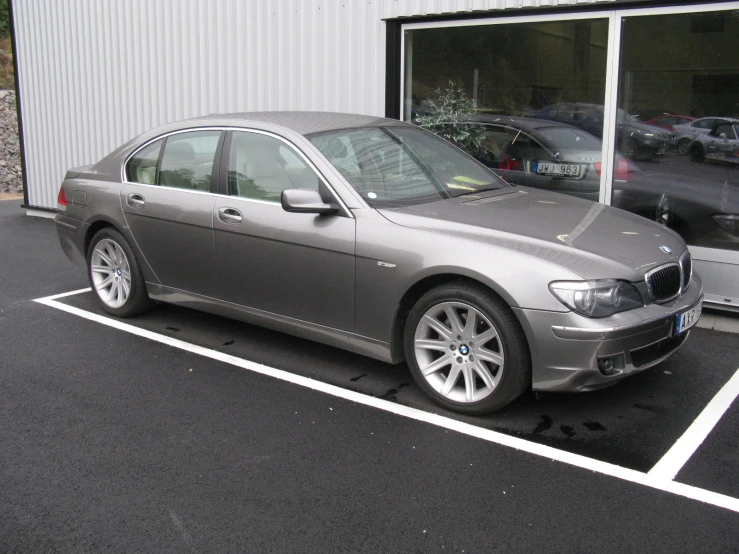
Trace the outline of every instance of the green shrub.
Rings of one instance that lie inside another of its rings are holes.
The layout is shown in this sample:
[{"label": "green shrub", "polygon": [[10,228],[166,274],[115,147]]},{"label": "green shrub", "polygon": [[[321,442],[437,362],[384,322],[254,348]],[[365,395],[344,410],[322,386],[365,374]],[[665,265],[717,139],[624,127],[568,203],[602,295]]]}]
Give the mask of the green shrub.
[{"label": "green shrub", "polygon": [[8,0],[0,0],[0,36],[5,36],[9,35],[10,31],[10,18]]},{"label": "green shrub", "polygon": [[431,131],[473,155],[479,153],[483,148],[482,143],[485,136],[485,128],[481,125],[469,123],[469,116],[474,116],[477,110],[474,100],[468,97],[463,88],[450,81],[448,87],[443,92],[438,88],[436,92],[437,98],[427,100],[426,105],[429,114],[417,116],[414,121],[418,125]]}]

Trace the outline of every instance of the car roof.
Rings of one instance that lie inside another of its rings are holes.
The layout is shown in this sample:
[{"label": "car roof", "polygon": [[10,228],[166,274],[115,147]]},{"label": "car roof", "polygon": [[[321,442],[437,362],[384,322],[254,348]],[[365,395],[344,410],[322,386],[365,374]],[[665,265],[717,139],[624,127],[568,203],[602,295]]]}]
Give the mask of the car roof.
[{"label": "car roof", "polygon": [[407,125],[397,120],[373,116],[333,112],[293,111],[274,111],[272,112],[247,112],[218,114],[216,113],[180,122],[184,128],[206,124],[236,126],[247,126],[251,123],[270,124],[286,128],[302,135],[307,135],[343,129],[397,125]]},{"label": "car roof", "polygon": [[692,120],[696,119],[695,117],[687,115],[673,114],[660,114],[649,119],[648,121],[664,118],[672,117],[685,118]]},{"label": "car roof", "polygon": [[396,120],[379,117],[354,114],[329,112],[291,111],[276,111],[272,112],[250,112],[214,114],[168,123],[151,129],[125,143],[94,164],[93,169],[101,174],[116,175],[120,170],[120,166],[128,156],[149,142],[163,135],[193,129],[215,127],[254,128],[272,131],[286,130],[303,136],[343,129],[386,126],[412,126],[409,124]]},{"label": "car roof", "polygon": [[696,119],[695,121],[710,120],[718,120],[730,122],[734,123],[735,122],[739,122],[739,119],[730,117],[718,116],[707,116],[709,117],[704,117]]},{"label": "car roof", "polygon": [[579,131],[580,129],[566,123],[546,119],[542,119],[524,116],[492,115],[490,114],[471,115],[463,120],[465,122],[474,122],[487,124],[510,125],[522,130],[531,132],[545,128],[568,128]]}]

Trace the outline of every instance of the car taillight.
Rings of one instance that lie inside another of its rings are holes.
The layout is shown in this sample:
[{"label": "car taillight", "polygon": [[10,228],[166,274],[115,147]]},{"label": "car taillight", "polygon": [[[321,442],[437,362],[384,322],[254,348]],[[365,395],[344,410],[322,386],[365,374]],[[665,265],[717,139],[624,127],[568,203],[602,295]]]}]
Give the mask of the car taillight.
[{"label": "car taillight", "polygon": [[[614,174],[614,179],[624,181],[628,180],[628,175],[630,171],[629,164],[625,158],[620,158],[616,164],[616,168]],[[602,168],[602,164],[599,162],[595,162],[593,165],[598,176],[602,175],[601,174]]]},{"label": "car taillight", "polygon": [[62,206],[67,206],[67,202],[63,187],[60,187],[58,195],[58,204]]},{"label": "car taillight", "polygon": [[521,162],[522,161],[510,158],[506,158],[499,161],[498,169],[511,171],[514,170],[521,170]]}]

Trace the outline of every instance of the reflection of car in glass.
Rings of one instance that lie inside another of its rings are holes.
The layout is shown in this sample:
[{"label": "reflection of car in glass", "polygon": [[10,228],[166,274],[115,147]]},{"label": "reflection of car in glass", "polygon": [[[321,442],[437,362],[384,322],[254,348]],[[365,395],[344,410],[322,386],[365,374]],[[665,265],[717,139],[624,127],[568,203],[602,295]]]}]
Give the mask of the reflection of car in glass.
[{"label": "reflection of car in glass", "polygon": [[715,121],[713,128],[708,133],[699,135],[689,144],[688,151],[691,161],[700,162],[707,160],[739,164],[739,119],[724,119]]},{"label": "reflection of car in glass", "polygon": [[675,125],[686,124],[696,119],[695,117],[682,115],[665,114],[657,116],[644,121],[645,124],[660,127],[673,132]]},{"label": "reflection of car in glass", "polygon": [[275,112],[210,116],[159,127],[115,150],[96,164],[69,170],[59,192],[56,225],[62,247],[70,258],[86,264],[93,292],[101,309],[116,316],[131,316],[150,308],[152,299],[191,307],[247,321],[395,363],[406,359],[421,389],[448,409],[477,414],[502,408],[528,388],[553,391],[584,391],[603,387],[663,361],[683,344],[702,307],[702,283],[693,272],[689,251],[679,236],[644,218],[600,204],[532,188],[508,185],[480,163],[431,133],[400,121],[343,114]]},{"label": "reflection of car in glass", "polygon": [[[619,151],[631,159],[643,159],[648,160],[665,153],[673,141],[674,135],[659,127],[645,124],[623,110],[618,108],[617,123],[617,143]],[[604,109],[602,105],[579,103],[560,103],[533,111],[530,115],[536,118],[553,120],[569,124],[584,129],[598,138],[602,138],[603,128]]]},{"label": "reflection of car in glass", "polygon": [[[484,129],[482,148],[470,153],[510,183],[545,189],[594,200],[599,198],[602,142],[591,135],[575,127],[549,121],[524,117],[467,115],[468,125]],[[613,205],[665,224],[679,232],[688,243],[699,246],[739,249],[739,182],[729,186],[714,181],[654,171],[646,171],[627,158],[618,156],[613,183]]]},{"label": "reflection of car in glass", "polygon": [[627,180],[615,181],[613,185],[613,205],[659,222],[678,232],[686,242],[694,246],[739,250],[739,180],[732,183],[724,183],[682,175],[641,171],[630,175]]},{"label": "reflection of car in glass", "polygon": [[688,152],[688,148],[691,142],[700,135],[708,133],[714,126],[717,121],[726,118],[714,117],[704,117],[693,120],[689,123],[675,125],[673,129],[676,136],[675,138],[678,152],[685,156]]},{"label": "reflection of car in glass", "polygon": [[[597,201],[599,196],[602,148],[601,141],[582,129],[561,123],[527,117],[479,115],[465,117],[468,126],[481,127],[484,131],[481,148],[471,154],[510,183],[555,191]],[[618,171],[620,175],[634,163],[620,156]],[[439,131],[443,125],[433,125],[425,127],[432,131]]]}]

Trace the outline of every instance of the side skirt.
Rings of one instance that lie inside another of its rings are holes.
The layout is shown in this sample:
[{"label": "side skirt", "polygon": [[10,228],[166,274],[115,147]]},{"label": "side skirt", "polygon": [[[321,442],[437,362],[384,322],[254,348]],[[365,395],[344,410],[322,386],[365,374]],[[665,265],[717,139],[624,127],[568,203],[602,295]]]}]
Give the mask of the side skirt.
[{"label": "side skirt", "polygon": [[149,297],[154,300],[186,307],[234,319],[339,348],[389,363],[399,363],[392,359],[390,344],[356,334],[287,317],[272,313],[243,306],[212,298],[191,293],[153,283],[146,282]]}]

